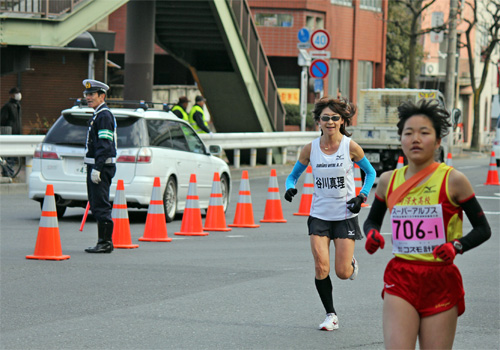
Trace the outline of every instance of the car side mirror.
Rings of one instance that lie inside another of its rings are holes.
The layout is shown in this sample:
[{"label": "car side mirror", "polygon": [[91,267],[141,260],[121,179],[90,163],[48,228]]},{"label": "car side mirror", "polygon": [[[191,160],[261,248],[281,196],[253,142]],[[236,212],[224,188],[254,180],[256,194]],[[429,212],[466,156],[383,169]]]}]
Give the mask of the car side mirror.
[{"label": "car side mirror", "polygon": [[209,153],[216,156],[221,156],[222,152],[222,150],[221,146],[217,145],[210,145],[209,148]]}]

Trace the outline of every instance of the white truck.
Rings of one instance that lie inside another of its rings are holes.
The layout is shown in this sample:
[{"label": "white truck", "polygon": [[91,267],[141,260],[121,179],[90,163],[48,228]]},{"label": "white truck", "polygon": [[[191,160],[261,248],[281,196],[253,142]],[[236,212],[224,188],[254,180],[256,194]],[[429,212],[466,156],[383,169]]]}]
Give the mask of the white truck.
[{"label": "white truck", "polygon": [[[396,168],[399,156],[403,155],[400,143],[400,138],[397,132],[397,124],[398,120],[397,109],[401,102],[410,100],[415,102],[421,99],[436,99],[445,107],[444,95],[439,90],[417,89],[361,89],[360,96],[357,105],[358,109],[357,118],[357,125],[348,127],[347,131],[352,132],[352,137],[364,150],[366,156],[376,170],[378,177],[383,171],[391,170]],[[443,139],[442,145],[436,154],[436,160],[440,161],[444,161],[446,153],[446,143]]]}]

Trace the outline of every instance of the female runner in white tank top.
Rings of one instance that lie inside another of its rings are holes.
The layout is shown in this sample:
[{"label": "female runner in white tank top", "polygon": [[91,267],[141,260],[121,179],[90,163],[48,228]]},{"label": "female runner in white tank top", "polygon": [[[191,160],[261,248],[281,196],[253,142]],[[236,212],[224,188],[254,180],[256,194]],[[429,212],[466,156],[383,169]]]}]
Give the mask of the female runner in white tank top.
[{"label": "female runner in white tank top", "polygon": [[[333,240],[335,248],[335,273],[341,279],[354,279],[358,271],[358,264],[353,255],[356,240],[363,239],[357,216],[362,204],[366,200],[375,178],[375,171],[365,156],[362,148],[348,136],[352,135],[344,127],[349,126],[357,108],[345,99],[335,99],[324,97],[315,103],[314,118],[321,128],[321,136],[303,147],[298,160],[292,172],[287,179],[285,199],[290,201],[297,192],[295,186],[298,179],[310,162],[314,180],[314,189],[310,216],[308,220],[308,226],[311,247],[315,263],[315,284],[327,315],[325,321],[318,327],[323,330],[338,329],[338,319],[333,304],[332,283],[329,276],[330,270],[330,241]],[[354,176],[354,162],[366,173],[365,183],[359,194],[356,195]]]}]

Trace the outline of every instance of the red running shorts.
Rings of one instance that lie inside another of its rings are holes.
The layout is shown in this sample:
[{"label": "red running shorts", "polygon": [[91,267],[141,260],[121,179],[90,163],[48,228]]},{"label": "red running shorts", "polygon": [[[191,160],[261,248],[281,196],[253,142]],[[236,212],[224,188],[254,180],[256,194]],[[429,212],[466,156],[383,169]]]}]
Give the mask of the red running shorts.
[{"label": "red running shorts", "polygon": [[427,317],[450,309],[457,305],[458,307],[458,317],[465,312],[465,305],[463,284],[461,275],[456,265],[442,262],[433,262],[411,261],[395,257],[387,265],[384,275],[384,288],[382,292],[382,299],[385,292],[399,297],[405,300],[415,308],[421,317]]}]

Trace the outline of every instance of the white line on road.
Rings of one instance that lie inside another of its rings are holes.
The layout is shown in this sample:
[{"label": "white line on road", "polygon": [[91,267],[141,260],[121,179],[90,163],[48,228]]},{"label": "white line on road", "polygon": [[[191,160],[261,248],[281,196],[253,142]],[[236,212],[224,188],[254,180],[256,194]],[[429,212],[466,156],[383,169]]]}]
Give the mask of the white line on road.
[{"label": "white line on road", "polygon": [[[489,199],[496,200],[500,200],[500,198],[495,197],[483,196],[476,196],[477,199]],[[497,195],[496,193],[495,195]]]}]

